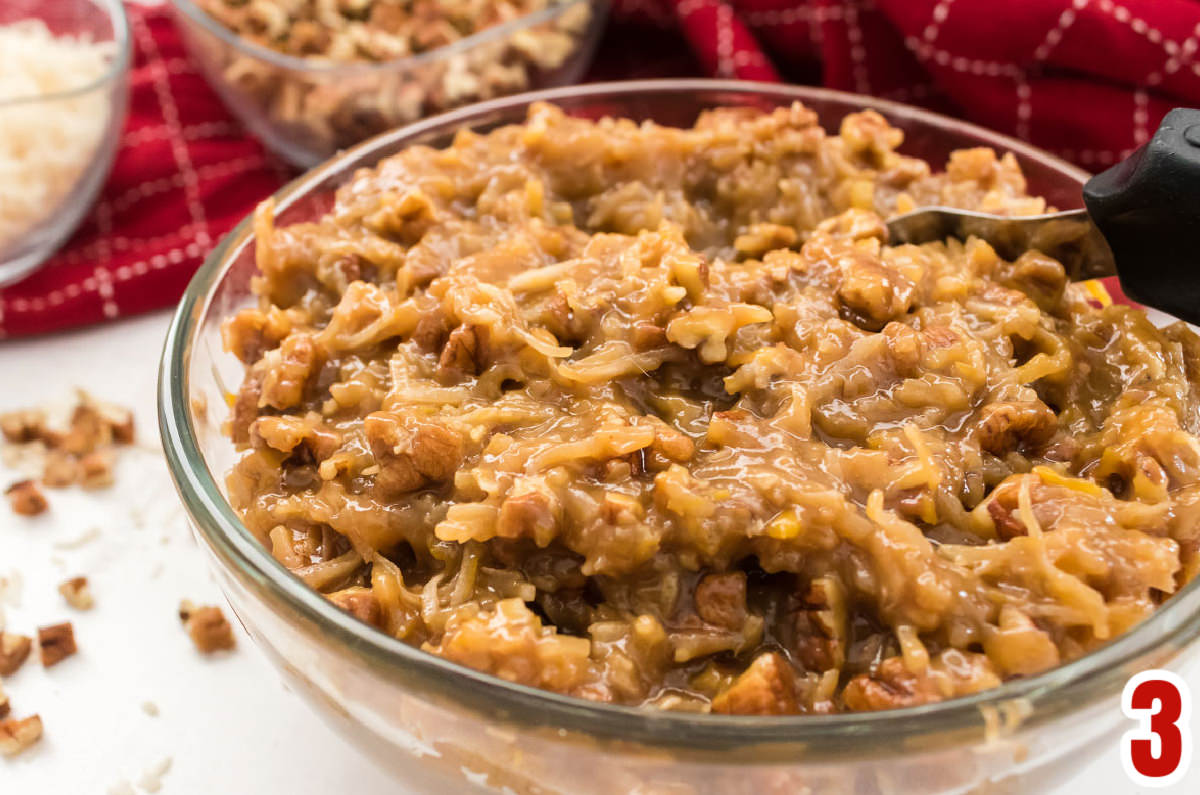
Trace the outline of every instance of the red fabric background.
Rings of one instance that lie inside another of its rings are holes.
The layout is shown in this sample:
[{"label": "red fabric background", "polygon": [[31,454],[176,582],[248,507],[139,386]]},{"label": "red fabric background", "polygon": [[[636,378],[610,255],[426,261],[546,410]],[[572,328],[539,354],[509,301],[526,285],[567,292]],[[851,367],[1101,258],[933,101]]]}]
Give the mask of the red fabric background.
[{"label": "red fabric background", "polygon": [[[811,83],[928,106],[1021,137],[1094,171],[1116,162],[1148,138],[1165,112],[1176,105],[1200,105],[1200,3],[1189,0],[633,0],[614,0],[613,17],[589,79],[614,79],[691,74]],[[0,291],[0,337],[26,335],[89,324],[175,303],[199,263],[218,239],[290,174],[233,120],[187,59],[166,9],[130,6],[136,48],[129,119],[113,173],[91,215],[64,249],[29,279]]]}]

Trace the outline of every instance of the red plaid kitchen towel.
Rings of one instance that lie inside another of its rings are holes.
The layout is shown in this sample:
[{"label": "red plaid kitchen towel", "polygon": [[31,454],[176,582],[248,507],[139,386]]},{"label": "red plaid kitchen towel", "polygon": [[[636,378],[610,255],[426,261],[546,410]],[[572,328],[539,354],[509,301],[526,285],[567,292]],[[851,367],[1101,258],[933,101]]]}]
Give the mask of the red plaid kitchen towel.
[{"label": "red plaid kitchen towel", "polygon": [[1200,3],[1188,0],[617,0],[617,19],[628,19],[685,36],[705,74],[756,80],[818,81],[828,87],[929,106],[1030,141],[1094,171],[1116,162],[1149,138],[1166,111],[1179,105],[1200,105]]},{"label": "red plaid kitchen towel", "polygon": [[[606,79],[693,74],[813,83],[925,105],[1016,135],[1094,170],[1114,163],[1148,138],[1168,108],[1200,104],[1200,4],[1190,0],[614,0],[613,21],[589,78]],[[28,280],[0,292],[0,336],[30,334],[100,321],[173,303],[211,245],[287,175],[227,113],[187,59],[165,9],[130,7],[137,49],[130,119],[113,174],[90,218],[60,254]]]}]

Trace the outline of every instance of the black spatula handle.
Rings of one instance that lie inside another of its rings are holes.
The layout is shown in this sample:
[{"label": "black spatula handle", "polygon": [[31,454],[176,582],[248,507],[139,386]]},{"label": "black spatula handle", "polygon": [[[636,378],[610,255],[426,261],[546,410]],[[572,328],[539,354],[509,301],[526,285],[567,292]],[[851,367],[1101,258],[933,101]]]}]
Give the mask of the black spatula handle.
[{"label": "black spatula handle", "polygon": [[1151,140],[1122,162],[1091,179],[1082,190],[1087,210],[1113,251],[1122,288],[1132,299],[1200,325],[1200,110],[1181,108],[1170,111]]}]

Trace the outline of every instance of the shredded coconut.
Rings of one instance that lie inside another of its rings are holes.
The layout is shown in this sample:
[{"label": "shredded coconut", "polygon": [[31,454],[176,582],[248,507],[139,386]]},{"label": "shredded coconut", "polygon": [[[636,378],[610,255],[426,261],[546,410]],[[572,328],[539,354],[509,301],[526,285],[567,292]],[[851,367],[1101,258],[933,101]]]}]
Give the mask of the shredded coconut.
[{"label": "shredded coconut", "polygon": [[150,793],[156,793],[162,788],[162,780],[171,767],[172,762],[172,758],[168,756],[163,758],[146,768],[137,782],[138,786],[143,790]]},{"label": "shredded coconut", "polygon": [[7,576],[0,576],[0,604],[6,603],[14,607],[19,607],[21,603],[23,580],[21,573],[18,570],[12,569]]},{"label": "shredded coconut", "polygon": [[82,547],[97,539],[100,535],[100,530],[96,527],[90,527],[77,537],[53,542],[53,547],[62,550],[70,550]]},{"label": "shredded coconut", "polygon": [[37,223],[53,214],[91,162],[109,120],[110,106],[107,91],[97,90],[44,102],[6,102],[59,94],[82,88],[100,79],[108,70],[116,48],[113,42],[94,42],[86,37],[54,36],[42,21],[30,19],[0,27],[0,252],[15,243]]}]

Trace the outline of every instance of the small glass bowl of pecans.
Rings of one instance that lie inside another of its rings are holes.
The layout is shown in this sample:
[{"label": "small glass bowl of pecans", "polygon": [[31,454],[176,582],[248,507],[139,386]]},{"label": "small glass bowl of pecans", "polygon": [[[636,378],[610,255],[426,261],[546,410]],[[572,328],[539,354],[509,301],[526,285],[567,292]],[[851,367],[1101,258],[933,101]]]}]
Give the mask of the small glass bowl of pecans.
[{"label": "small glass bowl of pecans", "polygon": [[229,0],[172,0],[187,47],[230,109],[275,152],[299,167],[311,167],[341,150],[377,134],[460,105],[575,82],[587,66],[604,25],[610,0]]}]

